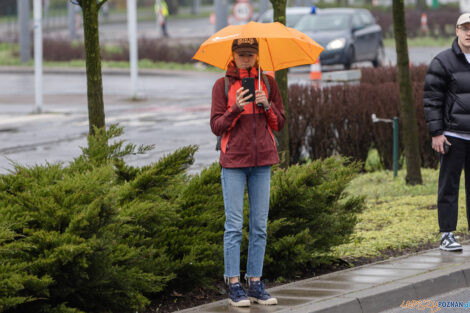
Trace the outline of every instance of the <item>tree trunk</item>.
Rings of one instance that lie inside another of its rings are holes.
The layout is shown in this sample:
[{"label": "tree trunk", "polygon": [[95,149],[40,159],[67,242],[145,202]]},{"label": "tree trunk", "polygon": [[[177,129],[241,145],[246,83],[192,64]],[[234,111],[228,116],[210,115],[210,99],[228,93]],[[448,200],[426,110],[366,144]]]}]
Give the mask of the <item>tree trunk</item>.
[{"label": "tree trunk", "polygon": [[[277,135],[279,142],[279,148],[280,168],[287,168],[290,164],[289,141],[289,127],[288,123],[289,119],[288,90],[288,86],[287,69],[283,69],[285,70],[276,71],[275,75],[282,99],[284,107],[286,120],[285,124],[283,128]],[[287,0],[270,0],[272,4],[274,13],[274,21],[279,22],[286,25],[286,8]]]},{"label": "tree trunk", "polygon": [[422,184],[422,179],[420,169],[420,163],[419,142],[416,115],[413,99],[411,78],[410,73],[406,29],[404,5],[404,0],[393,0],[393,12],[394,32],[397,57],[399,89],[400,91],[401,111],[402,131],[403,144],[405,152],[407,172],[406,179],[406,183],[411,185]]},{"label": "tree trunk", "polygon": [[89,126],[89,134],[94,135],[94,126],[98,128],[105,128],[105,120],[103,96],[100,47],[99,43],[98,14],[100,6],[96,0],[81,0],[80,3],[83,13],[84,41],[85,41],[86,59],[87,91],[88,106]]}]

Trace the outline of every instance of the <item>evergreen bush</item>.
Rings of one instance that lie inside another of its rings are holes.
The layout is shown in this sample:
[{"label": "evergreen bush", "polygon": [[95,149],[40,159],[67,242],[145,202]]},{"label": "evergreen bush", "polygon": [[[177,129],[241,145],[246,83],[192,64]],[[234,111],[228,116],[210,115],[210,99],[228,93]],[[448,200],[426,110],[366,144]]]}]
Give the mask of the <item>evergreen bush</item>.
[{"label": "evergreen bush", "polygon": [[[89,148],[83,150],[83,154],[66,168],[60,164],[29,167],[16,166],[12,174],[0,176],[0,219],[2,223],[0,234],[0,286],[0,311],[13,312],[134,312],[142,309],[150,303],[148,296],[162,291],[175,276],[167,252],[167,247],[159,244],[158,235],[175,226],[177,216],[176,194],[172,189],[172,183],[177,180],[184,180],[184,170],[192,163],[196,147],[185,147],[151,165],[138,169],[122,166],[122,157],[128,154],[146,151],[149,147],[142,147],[137,150],[131,145],[123,146],[119,141],[109,145],[102,144],[123,131],[113,126],[108,132],[104,131],[89,139]],[[120,179],[126,172],[128,181]],[[121,166],[113,166],[116,161]]]},{"label": "evergreen bush", "polygon": [[[342,158],[328,158],[301,165],[292,166],[285,170],[278,168],[274,169],[271,184],[271,192],[267,247],[265,258],[264,277],[274,279],[281,277],[290,277],[310,271],[314,267],[329,261],[328,254],[334,246],[348,242],[356,222],[356,214],[362,211],[364,201],[363,197],[352,197],[343,191],[359,171],[361,167],[360,163],[352,162]],[[192,286],[196,283],[208,282],[223,278],[223,249],[224,209],[220,178],[220,165],[214,164],[191,180],[183,195],[183,200],[180,213],[183,218],[176,233],[169,235],[173,240],[179,240],[179,244],[173,242],[171,246],[185,249],[188,256],[185,275],[180,274],[176,281],[182,279]],[[245,194],[244,223],[241,256],[241,270],[245,268],[247,257],[247,249],[249,229],[248,220],[249,211],[247,198]],[[177,258],[182,258],[185,254],[180,251],[178,256],[173,248],[170,254]]]},{"label": "evergreen bush", "polygon": [[364,197],[350,196],[344,191],[349,182],[355,177],[361,168],[361,164],[354,162],[349,164],[347,159],[330,157],[324,160],[318,160],[301,165],[294,165],[285,170],[277,169],[274,173],[272,179],[271,195],[265,267],[264,275],[272,278],[283,277],[290,277],[307,272],[319,264],[328,262],[328,256],[332,247],[348,242],[357,221],[356,215],[362,211],[364,203]]},{"label": "evergreen bush", "polygon": [[[98,312],[119,313],[142,311],[154,299],[163,294],[204,286],[212,286],[223,278],[223,236],[225,216],[220,177],[220,166],[216,163],[191,178],[185,171],[192,163],[197,147],[190,146],[182,148],[152,164],[138,168],[127,165],[124,160],[125,155],[144,153],[152,147],[127,144],[114,138],[122,133],[122,128],[112,126],[107,130],[95,129],[95,136],[88,138],[88,147],[82,149],[83,153],[67,166],[60,164],[50,164],[25,167],[17,164],[11,173],[0,177],[0,312],[15,313],[19,312],[90,313]],[[346,195],[344,188],[358,171],[359,165],[340,158],[330,158],[283,170],[274,168],[272,180],[271,211],[268,229],[268,244],[266,252],[265,277],[273,278],[294,276],[328,260],[326,256],[333,246],[347,242],[356,222],[355,214],[362,209],[363,199]],[[248,227],[248,218],[244,220],[242,259],[246,262]],[[248,216],[248,201],[245,201],[245,216]]]},{"label": "evergreen bush", "polygon": [[190,289],[197,285],[209,286],[215,279],[221,279],[223,275],[223,237],[225,216],[220,174],[221,170],[219,164],[215,164],[203,170],[200,174],[193,177],[188,183],[182,193],[178,210],[179,218],[175,228],[165,234],[167,245],[170,249],[169,254],[172,259],[178,262],[176,270],[177,278],[171,283],[171,288],[183,289],[182,287]]}]

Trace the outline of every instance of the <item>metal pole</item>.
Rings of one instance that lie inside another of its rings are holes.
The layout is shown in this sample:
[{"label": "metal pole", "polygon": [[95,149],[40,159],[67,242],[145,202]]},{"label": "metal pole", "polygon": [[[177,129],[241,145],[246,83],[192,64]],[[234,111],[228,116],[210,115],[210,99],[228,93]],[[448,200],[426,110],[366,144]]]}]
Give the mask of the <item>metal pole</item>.
[{"label": "metal pole", "polygon": [[134,99],[137,98],[137,91],[138,69],[138,57],[137,34],[137,23],[136,4],[136,0],[127,0],[127,9],[128,29],[129,43],[130,63],[131,85],[132,98]]},{"label": "metal pole", "polygon": [[68,15],[68,20],[69,38],[71,42],[77,38],[76,26],[75,15],[75,5],[73,4],[69,1],[67,1]]},{"label": "metal pole", "polygon": [[228,14],[228,4],[227,0],[214,0],[215,2],[215,14],[216,18],[215,29],[216,32],[223,28],[227,26]]},{"label": "metal pole", "polygon": [[191,14],[194,15],[198,14],[200,10],[201,2],[201,0],[192,0],[191,10]]},{"label": "metal pole", "polygon": [[39,113],[42,111],[43,97],[42,77],[43,73],[42,64],[43,60],[42,41],[42,13],[41,0],[34,0],[33,4],[34,16],[34,53],[35,75],[35,105],[34,112]]},{"label": "metal pole", "polygon": [[397,177],[398,165],[398,134],[399,130],[398,117],[394,117],[393,120],[393,167],[394,177]]},{"label": "metal pole", "polygon": [[20,58],[22,63],[26,63],[26,62],[30,61],[31,57],[30,29],[30,5],[29,0],[17,0],[18,10],[19,35]]}]

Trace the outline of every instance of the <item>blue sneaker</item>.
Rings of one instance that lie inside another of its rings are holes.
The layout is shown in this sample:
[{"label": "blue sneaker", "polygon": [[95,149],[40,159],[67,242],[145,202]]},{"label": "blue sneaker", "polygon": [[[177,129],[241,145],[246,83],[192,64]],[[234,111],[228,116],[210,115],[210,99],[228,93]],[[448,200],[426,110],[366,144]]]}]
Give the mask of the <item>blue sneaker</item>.
[{"label": "blue sneaker", "polygon": [[229,283],[229,304],[233,306],[239,307],[243,307],[250,306],[250,300],[248,299],[245,291],[240,283],[241,282],[238,282],[233,284]]},{"label": "blue sneaker", "polygon": [[278,303],[277,299],[271,296],[265,289],[264,284],[260,281],[249,281],[248,296],[251,301],[252,302],[256,302],[260,304],[267,305],[275,305]]}]

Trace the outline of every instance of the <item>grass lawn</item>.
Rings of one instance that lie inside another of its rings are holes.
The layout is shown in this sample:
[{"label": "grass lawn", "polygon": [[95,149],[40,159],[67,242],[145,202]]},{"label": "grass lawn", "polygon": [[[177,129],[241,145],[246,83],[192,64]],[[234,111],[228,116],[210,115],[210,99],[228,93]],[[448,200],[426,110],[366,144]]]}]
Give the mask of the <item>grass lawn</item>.
[{"label": "grass lawn", "polygon": [[[391,250],[395,251],[422,246],[433,242],[437,248],[439,237],[439,230],[437,218],[437,193],[438,171],[431,169],[422,169],[423,185],[409,186],[405,184],[405,170],[399,171],[398,176],[395,180],[391,171],[380,171],[363,174],[353,180],[347,190],[350,194],[366,196],[366,209],[359,216],[359,221],[355,229],[352,242],[348,244],[339,246],[334,251],[335,255],[344,259],[364,257],[380,257]],[[467,231],[464,184],[462,175],[459,202],[459,219],[456,233],[463,233]]]}]

